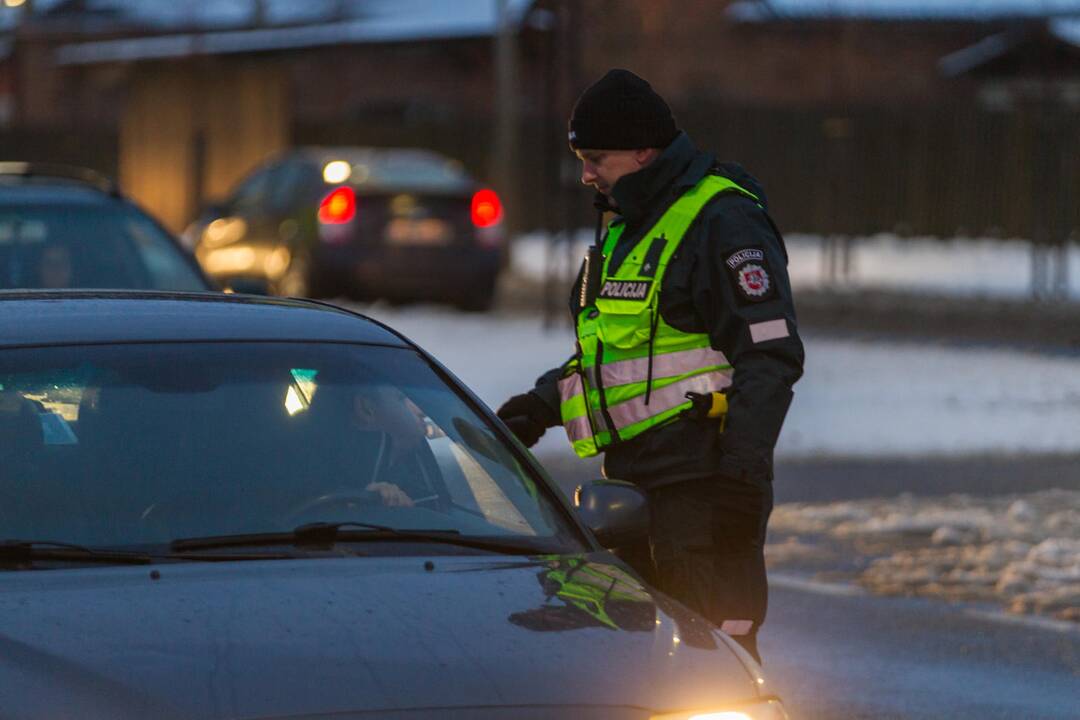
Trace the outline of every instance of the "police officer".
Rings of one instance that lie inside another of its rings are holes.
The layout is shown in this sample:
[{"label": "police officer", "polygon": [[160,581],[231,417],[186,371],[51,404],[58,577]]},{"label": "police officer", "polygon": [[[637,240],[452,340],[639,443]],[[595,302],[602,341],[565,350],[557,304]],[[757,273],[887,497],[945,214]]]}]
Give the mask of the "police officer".
[{"label": "police officer", "polygon": [[[569,144],[582,163],[581,182],[597,190],[598,232],[572,291],[570,308],[577,335],[576,354],[563,366],[544,374],[529,392],[510,398],[497,413],[525,445],[532,446],[548,427],[563,424],[578,456],[604,454],[604,475],[635,482],[648,494],[651,518],[648,548],[631,549],[623,556],[655,586],[707,616],[757,658],[756,634],[766,615],[767,587],[763,552],[767,520],[771,511],[773,451],[804,361],[786,268],[787,256],[782,237],[766,211],[766,198],[759,184],[738,165],[717,162],[679,130],[667,104],[645,80],[626,70],[614,69],[587,89],[576,102],[569,121]],[[615,212],[603,233],[602,213]]]}]

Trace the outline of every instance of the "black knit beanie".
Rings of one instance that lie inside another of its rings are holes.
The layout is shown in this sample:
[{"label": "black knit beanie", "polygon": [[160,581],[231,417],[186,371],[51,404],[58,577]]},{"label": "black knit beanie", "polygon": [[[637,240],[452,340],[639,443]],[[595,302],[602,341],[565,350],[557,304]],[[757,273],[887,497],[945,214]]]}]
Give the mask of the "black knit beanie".
[{"label": "black knit beanie", "polygon": [[625,69],[613,69],[584,91],[575,104],[569,122],[569,142],[572,149],[626,149],[665,148],[678,135],[679,130],[669,107],[644,79]]}]

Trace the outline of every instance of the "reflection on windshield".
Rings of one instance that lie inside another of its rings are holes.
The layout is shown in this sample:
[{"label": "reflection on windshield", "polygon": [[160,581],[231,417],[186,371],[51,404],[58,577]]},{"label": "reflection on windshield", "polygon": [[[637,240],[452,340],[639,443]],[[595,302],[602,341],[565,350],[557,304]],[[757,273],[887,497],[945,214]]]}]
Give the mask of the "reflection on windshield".
[{"label": "reflection on windshield", "polygon": [[153,546],[175,538],[286,531],[310,522],[365,522],[392,527],[454,530],[464,535],[536,539],[539,546],[579,548],[576,533],[549,499],[480,418],[410,350],[337,344],[203,344],[29,349],[0,352],[0,537],[50,537],[92,546]]},{"label": "reflection on windshield", "polygon": [[289,386],[285,398],[284,407],[290,416],[307,409],[313,400],[317,386],[315,379],[319,371],[311,369],[299,369],[295,368],[290,371],[294,381]]}]

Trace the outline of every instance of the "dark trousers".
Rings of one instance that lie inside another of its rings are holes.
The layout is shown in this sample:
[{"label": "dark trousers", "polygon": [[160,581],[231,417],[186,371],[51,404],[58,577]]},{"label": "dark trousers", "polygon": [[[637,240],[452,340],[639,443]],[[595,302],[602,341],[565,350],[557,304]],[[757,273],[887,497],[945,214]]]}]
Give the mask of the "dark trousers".
[{"label": "dark trousers", "polygon": [[649,543],[617,552],[653,586],[704,616],[730,635],[760,661],[756,640],[758,630],[765,619],[767,604],[767,587],[764,550],[767,521],[774,505],[771,478],[732,480],[726,478],[710,477],[667,485],[648,492],[651,514]]}]

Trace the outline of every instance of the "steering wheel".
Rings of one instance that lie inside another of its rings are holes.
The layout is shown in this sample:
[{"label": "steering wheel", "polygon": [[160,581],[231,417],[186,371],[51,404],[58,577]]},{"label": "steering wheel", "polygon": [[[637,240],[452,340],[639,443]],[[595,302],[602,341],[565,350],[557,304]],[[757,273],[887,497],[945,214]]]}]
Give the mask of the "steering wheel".
[{"label": "steering wheel", "polygon": [[341,520],[356,519],[361,516],[357,514],[356,510],[381,504],[378,493],[373,492],[361,493],[351,490],[330,492],[306,501],[289,509],[285,516],[287,524],[299,524],[307,520],[318,521],[325,521],[337,519],[336,514],[341,513]]},{"label": "steering wheel", "polygon": [[[333,491],[303,502],[290,508],[285,515],[286,523],[294,523],[306,516],[319,514],[336,509],[346,510],[380,503],[378,494],[373,492],[358,492],[354,489]],[[374,462],[370,472],[369,484],[380,482],[380,478],[384,473],[389,463],[389,450],[390,438],[388,433],[379,433],[379,443]]]}]

